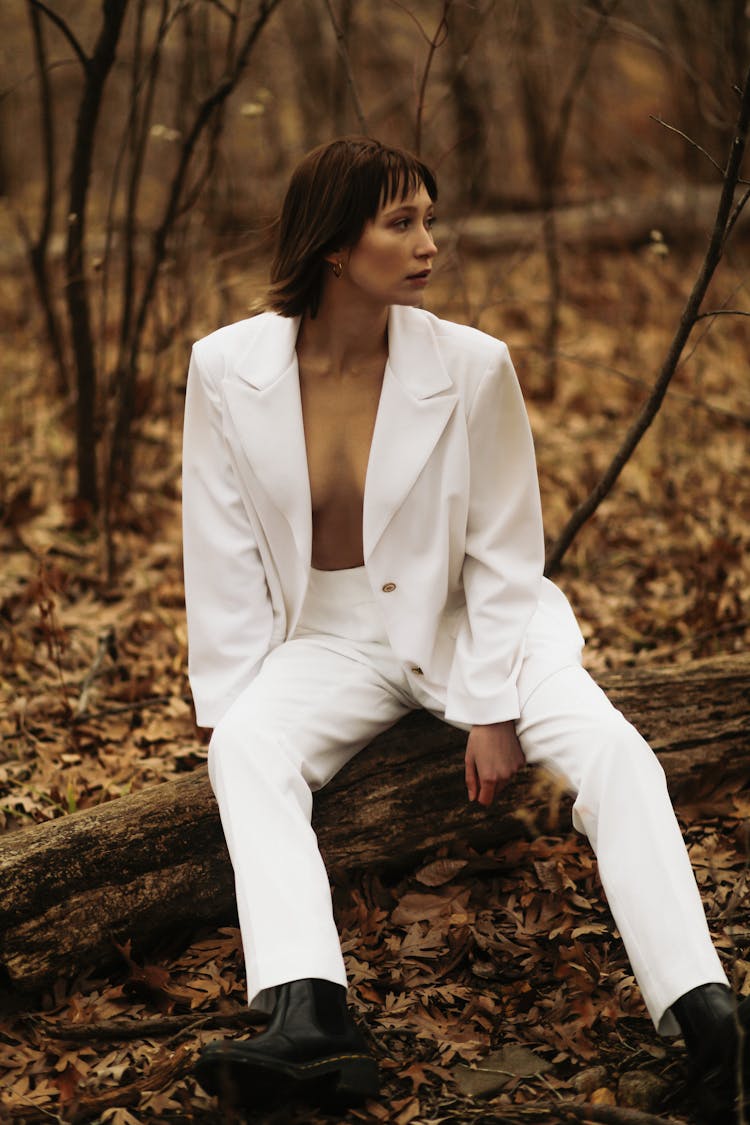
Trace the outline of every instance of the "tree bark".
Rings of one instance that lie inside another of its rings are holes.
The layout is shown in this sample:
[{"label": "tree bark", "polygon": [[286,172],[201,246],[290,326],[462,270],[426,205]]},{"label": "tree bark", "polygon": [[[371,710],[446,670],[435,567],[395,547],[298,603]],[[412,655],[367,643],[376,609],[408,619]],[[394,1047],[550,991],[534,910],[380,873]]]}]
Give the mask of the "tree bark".
[{"label": "tree bark", "polygon": [[[205,768],[180,779],[0,839],[0,964],[12,985],[33,990],[82,969],[102,966],[117,959],[114,943],[131,939],[139,951],[168,931],[231,919],[234,911],[233,878]],[[358,756],[316,797],[314,821],[329,868],[401,867],[438,848],[488,847],[532,829],[549,830],[547,811],[558,803],[539,783],[538,771],[522,774],[490,811],[466,803],[462,763],[465,734],[419,711],[405,718]],[[682,666],[628,671],[607,677],[605,685],[612,699],[650,740],[665,769],[673,796],[692,801],[717,786],[749,781],[750,703],[747,690],[750,653]]]}]

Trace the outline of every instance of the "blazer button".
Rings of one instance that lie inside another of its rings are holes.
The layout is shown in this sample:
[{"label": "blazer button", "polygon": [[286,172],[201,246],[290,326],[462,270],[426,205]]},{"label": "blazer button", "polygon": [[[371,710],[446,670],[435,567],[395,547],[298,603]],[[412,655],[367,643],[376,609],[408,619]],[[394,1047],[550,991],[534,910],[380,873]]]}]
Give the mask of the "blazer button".
[{"label": "blazer button", "polygon": [[388,593],[392,592],[396,590],[396,584],[393,582],[386,582],[382,587],[382,592]]}]

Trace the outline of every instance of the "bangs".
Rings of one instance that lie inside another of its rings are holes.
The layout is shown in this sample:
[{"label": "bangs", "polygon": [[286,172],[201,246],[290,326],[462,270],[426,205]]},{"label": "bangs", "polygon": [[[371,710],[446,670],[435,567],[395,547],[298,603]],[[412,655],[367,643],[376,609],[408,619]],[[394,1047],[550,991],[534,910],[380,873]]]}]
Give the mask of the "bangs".
[{"label": "bangs", "polygon": [[432,173],[424,164],[411,154],[400,150],[386,150],[384,154],[381,189],[378,195],[378,206],[384,206],[395,201],[401,201],[418,191],[420,187],[424,186],[433,203],[437,198],[437,187]]}]

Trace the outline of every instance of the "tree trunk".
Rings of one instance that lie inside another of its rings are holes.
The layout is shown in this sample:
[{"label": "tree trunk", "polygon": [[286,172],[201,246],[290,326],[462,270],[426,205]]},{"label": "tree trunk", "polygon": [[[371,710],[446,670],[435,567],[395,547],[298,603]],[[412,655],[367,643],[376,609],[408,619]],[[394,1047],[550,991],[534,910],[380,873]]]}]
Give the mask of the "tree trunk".
[{"label": "tree trunk", "polygon": [[128,0],[105,0],[102,6],[103,22],[92,55],[86,62],[84,87],[78,110],[71,161],[68,212],[68,228],[65,257],[67,302],[71,339],[77,374],[77,415],[76,436],[77,458],[77,500],[86,507],[87,518],[99,508],[96,450],[96,407],[97,373],[86,266],[86,229],[87,207],[96,133],[105,85],[114,63]]},{"label": "tree trunk", "polygon": [[[0,839],[0,962],[12,983],[21,988],[38,988],[63,975],[116,960],[114,944],[132,938],[135,947],[142,950],[166,931],[230,919],[234,912],[233,878],[206,772],[203,768],[183,778]],[[451,848],[491,846],[537,825],[548,831],[547,815],[558,799],[539,784],[539,772],[530,771],[520,776],[490,811],[466,804],[462,763],[465,734],[419,711],[405,718],[356,758],[315,800],[315,826],[330,868],[401,867],[445,844]],[[749,780],[750,762],[746,754],[750,727],[748,688],[750,653],[677,667],[628,671],[607,677],[606,687],[613,700],[649,738],[665,769],[673,796],[691,799],[718,785]]]}]

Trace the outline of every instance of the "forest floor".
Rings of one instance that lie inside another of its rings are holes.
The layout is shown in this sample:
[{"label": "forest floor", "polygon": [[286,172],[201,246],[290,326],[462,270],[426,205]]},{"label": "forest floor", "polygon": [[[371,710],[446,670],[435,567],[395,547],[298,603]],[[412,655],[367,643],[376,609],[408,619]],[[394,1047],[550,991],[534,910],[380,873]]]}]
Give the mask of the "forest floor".
[{"label": "forest floor", "polygon": [[[248,1119],[269,1122],[467,1123],[520,1122],[694,1120],[680,1042],[655,1035],[598,885],[594,859],[563,810],[558,834],[518,840],[480,856],[462,846],[391,878],[368,872],[333,890],[350,980],[352,1005],[381,1063],[382,1097],[343,1117],[284,1110]],[[251,283],[238,267],[172,332],[145,374],[137,452],[138,481],[114,530],[115,576],[108,575],[106,537],[74,530],[72,411],[55,392],[29,287],[18,275],[0,278],[3,334],[0,441],[7,454],[0,474],[0,831],[10,833],[178,776],[206,760],[205,736],[194,727],[188,692],[179,531],[179,439],[188,341],[242,312]],[[700,322],[660,415],[609,498],[574,542],[559,579],[578,612],[587,641],[586,663],[593,672],[745,650],[750,639],[750,492],[748,470],[750,319],[723,317]],[[238,1030],[245,998],[238,930],[232,925],[173,937],[157,948],[142,949],[136,932],[118,970],[59,981],[31,1002],[6,991],[0,1027],[0,1120],[62,1123],[218,1122],[230,1118],[196,1087],[189,1068],[200,1043]],[[535,349],[544,313],[543,264],[537,255],[462,263],[450,253],[427,304],[433,311],[475,324],[509,341],[527,399],[537,444],[546,523],[551,540],[602,473],[659,368],[700,260],[692,253],[662,255],[648,248],[565,259],[559,371],[553,399],[540,397],[544,357]],[[716,943],[739,992],[750,995],[750,905],[746,889],[748,791],[708,777],[705,792],[678,809]],[[748,307],[746,245],[722,266],[706,307]],[[166,301],[160,314],[167,329],[175,309]]]}]

